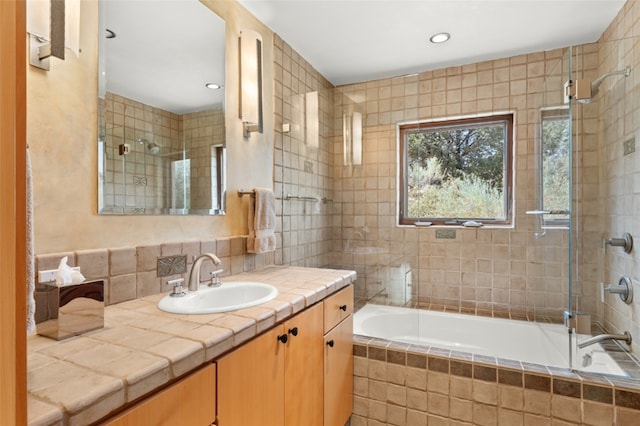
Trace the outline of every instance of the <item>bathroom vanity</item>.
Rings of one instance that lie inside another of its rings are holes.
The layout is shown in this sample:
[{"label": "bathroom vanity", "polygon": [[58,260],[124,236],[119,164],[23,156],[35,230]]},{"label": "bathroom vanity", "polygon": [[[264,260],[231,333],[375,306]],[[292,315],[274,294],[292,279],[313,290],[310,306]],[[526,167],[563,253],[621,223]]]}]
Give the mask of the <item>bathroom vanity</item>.
[{"label": "bathroom vanity", "polygon": [[350,271],[289,267],[271,267],[229,277],[225,281],[262,281],[276,286],[280,294],[275,299],[257,307],[220,314],[198,315],[176,315],[159,311],[156,305],[162,294],[107,307],[105,311],[105,329],[60,342],[34,335],[29,341],[29,424],[34,425],[99,424],[115,425],[168,424],[235,426],[251,424],[341,426],[347,421],[352,411],[353,371],[352,340],[353,283],[355,272]]}]

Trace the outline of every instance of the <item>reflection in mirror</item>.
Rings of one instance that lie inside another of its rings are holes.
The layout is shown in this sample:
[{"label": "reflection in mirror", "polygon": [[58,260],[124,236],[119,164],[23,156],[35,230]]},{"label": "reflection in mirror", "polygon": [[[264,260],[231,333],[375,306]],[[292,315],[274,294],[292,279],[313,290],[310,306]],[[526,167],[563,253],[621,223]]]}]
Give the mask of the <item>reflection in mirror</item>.
[{"label": "reflection in mirror", "polygon": [[168,1],[164,0],[100,0],[98,132],[98,209],[100,214],[224,214],[225,184],[225,116],[224,111],[225,21],[197,0]]}]

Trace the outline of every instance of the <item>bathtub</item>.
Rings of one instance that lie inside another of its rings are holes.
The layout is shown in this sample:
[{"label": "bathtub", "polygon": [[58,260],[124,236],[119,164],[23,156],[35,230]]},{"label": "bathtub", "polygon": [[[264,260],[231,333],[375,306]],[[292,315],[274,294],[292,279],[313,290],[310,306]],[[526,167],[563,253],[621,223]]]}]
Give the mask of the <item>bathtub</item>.
[{"label": "bathtub", "polygon": [[[513,320],[395,307],[367,304],[354,314],[354,334],[394,341],[452,350],[562,368],[569,368],[569,341],[567,331],[564,325]],[[603,349],[598,343],[578,351],[576,358],[580,366],[587,355],[588,366],[578,368],[582,371],[623,376],[628,376]],[[583,335],[578,335],[579,341],[588,337]]]}]

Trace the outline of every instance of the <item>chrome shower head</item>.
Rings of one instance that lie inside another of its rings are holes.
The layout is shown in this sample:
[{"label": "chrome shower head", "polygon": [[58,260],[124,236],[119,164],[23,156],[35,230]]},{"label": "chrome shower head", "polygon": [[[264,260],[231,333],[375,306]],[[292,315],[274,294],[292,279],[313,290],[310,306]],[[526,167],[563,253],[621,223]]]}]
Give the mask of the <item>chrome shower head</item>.
[{"label": "chrome shower head", "polygon": [[152,155],[155,155],[159,153],[160,151],[160,146],[154,142],[151,142],[147,144],[147,148]]},{"label": "chrome shower head", "polygon": [[600,86],[606,78],[613,76],[619,75],[623,75],[624,77],[628,77],[631,72],[631,67],[627,66],[622,70],[614,71],[604,74],[592,82],[590,89],[591,94],[589,98],[578,99],[579,102],[586,104],[590,103],[593,99],[598,93]]}]

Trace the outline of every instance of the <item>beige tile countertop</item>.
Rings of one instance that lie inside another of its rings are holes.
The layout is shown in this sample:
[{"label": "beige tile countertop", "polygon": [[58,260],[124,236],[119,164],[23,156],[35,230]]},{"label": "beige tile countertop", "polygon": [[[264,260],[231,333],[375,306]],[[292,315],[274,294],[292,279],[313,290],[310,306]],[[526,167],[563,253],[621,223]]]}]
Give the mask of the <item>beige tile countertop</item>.
[{"label": "beige tile countertop", "polygon": [[241,281],[259,281],[275,285],[280,292],[275,299],[259,306],[226,313],[199,315],[179,315],[162,312],[156,307],[157,303],[166,293],[105,307],[105,328],[61,341],[35,335],[28,337],[28,411],[29,425],[87,425],[102,418],[111,412],[224,353],[353,282],[356,276],[354,271],[275,266],[224,278],[222,282]]}]

